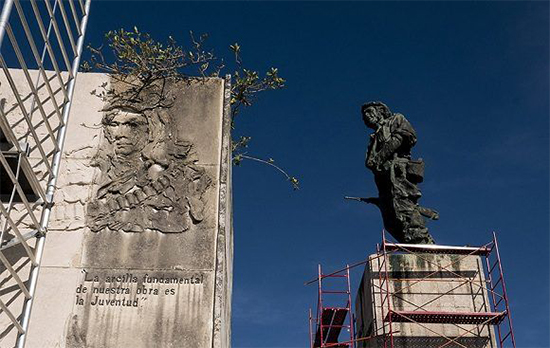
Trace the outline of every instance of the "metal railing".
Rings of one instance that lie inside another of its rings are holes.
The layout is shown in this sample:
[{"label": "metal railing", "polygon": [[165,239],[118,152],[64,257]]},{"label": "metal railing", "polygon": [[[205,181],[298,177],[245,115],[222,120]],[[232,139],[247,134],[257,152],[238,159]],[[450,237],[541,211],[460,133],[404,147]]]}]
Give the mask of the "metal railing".
[{"label": "metal railing", "polygon": [[0,19],[0,64],[2,71],[0,78],[0,300],[0,339],[2,347],[13,344],[20,348],[24,347],[42,254],[47,231],[66,133],[66,128],[83,46],[91,0],[4,0]]}]

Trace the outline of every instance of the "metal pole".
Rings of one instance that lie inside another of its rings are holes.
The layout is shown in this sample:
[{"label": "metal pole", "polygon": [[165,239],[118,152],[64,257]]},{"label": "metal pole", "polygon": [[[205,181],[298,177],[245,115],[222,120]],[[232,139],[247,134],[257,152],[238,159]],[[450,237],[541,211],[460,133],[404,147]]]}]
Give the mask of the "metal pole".
[{"label": "metal pole", "polygon": [[1,15],[0,16],[0,46],[1,48],[5,32],[6,27],[8,24],[9,19],[11,12],[13,4],[13,0],[5,0]]},{"label": "metal pole", "polygon": [[[490,253],[485,256],[485,261],[487,269],[487,275],[491,298],[492,300],[492,310],[496,312],[498,311],[498,309],[496,303],[497,303],[495,294],[496,286],[493,285],[492,269],[490,257]],[[497,331],[499,342],[499,347],[503,348],[502,347],[502,336],[500,326],[500,322],[497,326]],[[493,239],[493,249],[494,247],[494,237]],[[497,259],[496,263],[497,261],[498,263],[498,257]],[[491,310],[491,304],[489,307],[490,307]]]},{"label": "metal pole", "polygon": [[[82,51],[91,2],[91,0],[86,0],[84,14],[81,24],[81,34],[78,40],[77,47],[77,54],[73,61],[71,74],[73,77],[68,85],[68,100],[63,109],[63,123],[58,132],[58,139],[59,149],[55,154],[52,163],[52,173],[47,186],[46,197],[47,201],[42,214],[40,228],[40,232],[43,233],[47,230],[52,207],[54,191],[58,177],[59,169],[64,146],[70,109],[74,92],[76,77],[79,68]],[[23,314],[22,325],[24,331],[19,337],[17,343],[17,348],[24,348],[33,302],[35,294],[37,280],[40,268],[40,263],[43,252],[45,240],[45,235],[37,237],[36,258],[38,265],[31,270],[29,291],[32,296],[26,301]],[[3,33],[3,28],[0,28],[2,31],[1,36]]]},{"label": "metal pole", "polygon": [[319,306],[318,315],[318,324],[320,336],[320,348],[324,347],[323,326],[323,311],[322,290],[322,271],[320,263],[318,266],[318,275],[319,279],[318,286]]},{"label": "metal pole", "polygon": [[348,311],[349,311],[350,333],[350,347],[353,348],[355,347],[355,341],[354,343],[355,337],[354,326],[353,313],[352,304],[351,289],[350,276],[349,265],[347,265],[346,273],[347,281],[348,303],[349,307]]},{"label": "metal pole", "polygon": [[[386,257],[382,258],[382,252],[381,248],[379,244],[377,244],[377,255],[379,256],[377,260],[378,271],[379,283],[378,283],[380,298],[380,310],[381,314],[380,318],[381,324],[382,334],[384,342],[384,348],[387,348],[387,344],[386,327],[384,320],[385,319],[384,312],[384,305],[385,299],[388,295],[384,295],[382,272],[383,263],[385,262],[385,258]],[[376,333],[378,336],[378,328],[376,328]],[[376,305],[374,310],[376,313]],[[375,323],[377,326],[378,324],[376,321]]]},{"label": "metal pole", "polygon": [[312,325],[312,311],[310,307],[309,312],[309,332],[310,344],[310,348],[314,348],[313,334]]},{"label": "metal pole", "polygon": [[389,282],[388,261],[388,257],[391,257],[391,255],[388,256],[386,249],[386,244],[385,233],[383,230],[383,242],[382,247],[384,260],[384,264],[385,282],[388,304],[388,316],[390,340],[390,348],[394,348],[393,328],[392,325],[392,307],[391,303],[393,300],[393,296],[391,292]]},{"label": "metal pole", "polygon": [[[508,319],[509,328],[511,337],[512,344],[514,348],[516,347],[515,339],[513,331],[512,321],[506,289],[501,261],[498,245],[496,234],[497,233],[493,232],[493,237],[497,260],[502,284],[501,283],[504,298],[506,311],[506,315]],[[499,327],[500,329],[500,324]]]},{"label": "metal pole", "polygon": [[[342,272],[356,267],[367,263],[369,262],[369,258],[366,259],[355,263],[349,266],[327,274],[324,274],[323,277],[324,278],[330,277],[334,275]],[[304,283],[304,285],[308,285],[314,283],[318,281],[318,277],[314,279]]]}]

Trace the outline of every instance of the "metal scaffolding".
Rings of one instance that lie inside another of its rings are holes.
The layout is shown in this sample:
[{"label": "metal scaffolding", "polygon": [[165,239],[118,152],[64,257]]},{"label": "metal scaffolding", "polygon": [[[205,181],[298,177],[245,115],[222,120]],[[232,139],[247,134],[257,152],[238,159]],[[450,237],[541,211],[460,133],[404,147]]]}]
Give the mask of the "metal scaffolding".
[{"label": "metal scaffolding", "polygon": [[[492,241],[479,247],[466,247],[435,245],[407,244],[396,243],[387,239],[385,231],[382,231],[382,244],[377,246],[377,252],[367,259],[328,274],[323,274],[319,264],[318,277],[305,284],[318,283],[317,315],[313,316],[312,310],[309,311],[309,324],[310,348],[347,347],[351,348],[361,346],[392,348],[402,346],[396,340],[410,339],[405,332],[413,332],[405,328],[404,332],[399,332],[405,325],[416,325],[432,335],[432,343],[421,342],[416,346],[445,348],[454,347],[468,348],[479,345],[466,339],[484,338],[489,346],[494,346],[491,342],[493,333],[496,347],[516,347],[508,298],[496,234],[494,232]],[[366,264],[372,278],[368,282],[370,298],[365,299],[372,311],[372,327],[369,333],[363,337],[357,334],[356,321],[351,310],[350,269]],[[444,302],[448,299],[453,304],[452,296],[456,296],[457,289],[467,285],[475,308],[476,301],[483,304],[472,311],[462,311],[456,308],[446,311],[432,311],[428,306],[439,300]],[[390,269],[391,257],[396,255],[412,255],[417,262],[423,263],[426,268],[433,268],[418,276],[414,271]],[[446,284],[447,290],[433,294],[427,293],[415,303],[415,297],[404,298],[407,291],[417,294],[428,283]],[[479,269],[470,274],[456,269],[458,265],[469,256],[480,256]],[[325,289],[326,278],[344,278],[347,282],[347,289],[339,291]],[[333,295],[338,294],[345,296],[345,305],[338,307],[327,305],[324,300],[327,294]],[[451,261],[442,266],[428,255],[448,256]],[[448,325],[461,334],[449,337],[441,325]],[[342,328],[348,328],[351,338],[341,341],[339,337]],[[410,308],[404,309],[393,308],[396,302],[405,302]],[[349,312],[349,325],[343,324]],[[463,342],[472,342],[472,346]]]},{"label": "metal scaffolding", "polygon": [[[316,316],[313,318],[311,308],[309,314],[310,348],[349,348],[353,347],[354,337],[354,328],[352,308],[351,289],[349,266],[339,271],[327,274],[323,274],[321,265],[318,265],[318,278],[306,284],[317,282],[318,286],[318,296]],[[345,337],[344,341],[340,341],[340,335],[343,329],[349,333],[349,339]],[[313,333],[313,327],[315,327],[315,336]],[[331,284],[327,284],[330,280]]]},{"label": "metal scaffolding", "polygon": [[[459,340],[467,335],[483,332],[490,333],[493,326],[497,333],[497,345],[501,348],[506,345],[516,347],[509,304],[497,240],[495,232],[491,242],[478,247],[465,247],[430,245],[415,245],[395,243],[388,240],[383,232],[382,244],[378,248],[377,253],[374,259],[378,259],[378,285],[373,284],[380,297],[382,324],[376,328],[378,336],[383,338],[383,348],[392,348],[396,346],[396,338],[393,323],[405,323],[418,326],[440,338],[442,343],[437,345],[439,348],[455,346],[469,348]],[[452,290],[439,294],[429,301],[441,300],[450,295],[460,286],[467,285],[471,287],[474,298],[488,294],[489,304],[472,311],[436,311],[426,310],[424,303],[410,303],[415,310],[403,311],[392,307],[395,298],[402,296],[404,290],[430,281],[449,282],[446,278],[438,279],[433,276],[442,272],[453,275],[458,285],[452,287]],[[391,282],[400,282],[399,278],[391,277],[388,268],[390,256],[396,254],[411,255],[431,266],[434,270],[415,280],[396,290],[390,285]],[[453,267],[469,256],[481,256],[484,260],[483,270],[476,275],[484,275],[485,279],[475,281],[473,276],[465,276]],[[462,333],[455,337],[449,337],[445,333],[431,328],[430,324],[450,324]],[[452,261],[442,266],[430,259],[426,254],[456,255]],[[460,326],[463,324],[469,325],[469,327]]]},{"label": "metal scaffolding", "polygon": [[0,19],[0,65],[4,74],[0,78],[0,248],[1,275],[0,286],[0,339],[8,345],[7,339],[14,339],[14,344],[20,348],[24,347],[43,249],[48,227],[64,144],[70,109],[83,47],[91,0],[32,0],[25,2],[18,0],[4,0]]}]

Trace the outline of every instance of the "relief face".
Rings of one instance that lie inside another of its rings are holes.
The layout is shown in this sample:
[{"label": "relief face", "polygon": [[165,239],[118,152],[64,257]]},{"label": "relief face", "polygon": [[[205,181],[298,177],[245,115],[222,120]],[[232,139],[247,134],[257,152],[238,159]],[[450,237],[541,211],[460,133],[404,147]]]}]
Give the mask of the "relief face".
[{"label": "relief face", "polygon": [[130,110],[121,110],[112,114],[115,116],[110,117],[105,125],[105,134],[108,140],[113,146],[115,154],[122,157],[127,157],[134,156],[142,151],[147,143],[149,129],[146,117],[142,114],[133,112]]},{"label": "relief face", "polygon": [[149,108],[126,104],[123,105],[111,105],[106,108],[102,119],[103,139],[97,153],[92,161],[92,166],[98,167],[100,173],[96,181],[97,189],[87,207],[87,226],[93,233],[107,230],[134,233],[153,231],[165,233],[181,233],[202,222],[204,218],[205,203],[205,193],[212,185],[212,180],[202,167],[197,166],[192,143],[175,139],[172,135],[173,123],[169,108]]}]

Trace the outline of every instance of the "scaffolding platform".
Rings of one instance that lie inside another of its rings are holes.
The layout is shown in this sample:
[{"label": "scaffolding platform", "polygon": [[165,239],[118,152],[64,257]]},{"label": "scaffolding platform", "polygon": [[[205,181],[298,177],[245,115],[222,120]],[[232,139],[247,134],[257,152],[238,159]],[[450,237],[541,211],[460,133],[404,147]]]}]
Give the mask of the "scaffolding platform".
[{"label": "scaffolding platform", "polygon": [[490,247],[484,246],[478,247],[456,246],[437,245],[421,244],[411,244],[391,243],[389,242],[385,244],[386,252],[405,251],[413,253],[419,252],[420,253],[446,254],[453,255],[479,255],[484,256],[488,255],[491,251]]},{"label": "scaffolding platform", "polygon": [[427,311],[423,312],[415,311],[397,311],[391,310],[386,316],[384,320],[386,322],[399,322],[422,323],[459,324],[468,324],[479,325],[488,324],[495,325],[500,323],[507,314],[503,312],[445,312]]},{"label": "scaffolding platform", "polygon": [[[318,326],[314,342],[314,347],[321,347],[321,337],[325,337],[325,344],[337,343],[338,338],[342,329],[345,325],[344,326],[345,319],[348,313],[348,308],[324,308],[321,317],[321,325]],[[323,330],[323,333],[320,332],[322,326]]]}]

